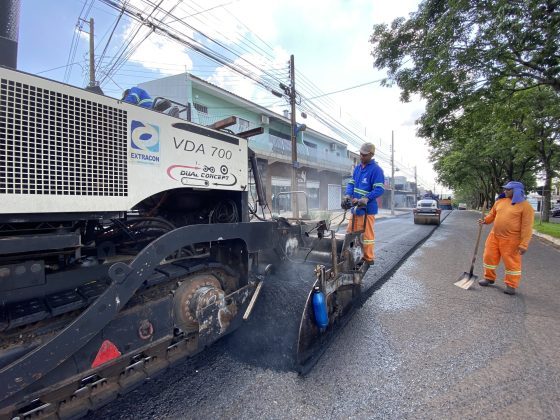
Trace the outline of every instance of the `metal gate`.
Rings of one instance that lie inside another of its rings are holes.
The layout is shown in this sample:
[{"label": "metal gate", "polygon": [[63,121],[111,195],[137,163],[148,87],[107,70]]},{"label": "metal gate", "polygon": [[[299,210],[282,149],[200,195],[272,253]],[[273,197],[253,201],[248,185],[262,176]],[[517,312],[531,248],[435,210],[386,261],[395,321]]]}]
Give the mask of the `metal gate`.
[{"label": "metal gate", "polygon": [[341,193],[342,188],[341,185],[333,184],[328,184],[328,210],[335,210],[340,208],[340,205],[342,197],[342,191]]}]

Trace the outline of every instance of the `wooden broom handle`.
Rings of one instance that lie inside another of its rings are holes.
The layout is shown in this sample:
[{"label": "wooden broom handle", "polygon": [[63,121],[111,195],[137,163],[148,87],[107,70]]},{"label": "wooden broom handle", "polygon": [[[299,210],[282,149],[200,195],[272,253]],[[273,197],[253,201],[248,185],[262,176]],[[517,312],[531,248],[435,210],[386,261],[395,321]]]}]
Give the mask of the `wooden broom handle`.
[{"label": "wooden broom handle", "polygon": [[[469,274],[470,274],[471,277],[473,275],[474,265],[475,263],[480,241],[482,229],[483,224],[480,224],[479,227],[477,238],[472,260]],[[486,200],[483,204],[481,215],[482,219],[484,219],[484,213],[486,206]]]}]

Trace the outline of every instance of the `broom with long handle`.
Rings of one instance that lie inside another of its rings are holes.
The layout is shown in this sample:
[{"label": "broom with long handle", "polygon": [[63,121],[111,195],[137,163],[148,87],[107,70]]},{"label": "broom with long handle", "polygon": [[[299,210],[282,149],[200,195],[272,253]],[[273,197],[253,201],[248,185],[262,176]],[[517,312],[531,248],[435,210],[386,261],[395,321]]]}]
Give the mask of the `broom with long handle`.
[{"label": "broom with long handle", "polygon": [[[471,289],[470,288],[478,278],[478,276],[474,275],[473,272],[480,241],[482,230],[483,225],[479,223],[479,228],[476,242],[475,246],[472,260],[469,272],[465,272],[459,276],[458,280],[453,284],[465,290]],[[486,206],[486,201],[483,205],[481,215],[482,219],[484,219],[484,210]]]}]

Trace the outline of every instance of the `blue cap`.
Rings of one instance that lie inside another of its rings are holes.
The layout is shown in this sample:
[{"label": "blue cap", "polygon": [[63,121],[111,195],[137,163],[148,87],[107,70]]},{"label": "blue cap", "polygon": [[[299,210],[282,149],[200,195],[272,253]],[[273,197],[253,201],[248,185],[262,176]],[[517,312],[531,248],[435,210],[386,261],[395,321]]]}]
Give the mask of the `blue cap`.
[{"label": "blue cap", "polygon": [[525,200],[525,191],[524,186],[521,182],[515,181],[509,181],[507,184],[503,185],[503,188],[508,189],[512,189],[513,191],[512,204],[515,204],[521,202]]},{"label": "blue cap", "polygon": [[509,181],[508,183],[502,186],[503,188],[508,189],[522,189],[524,192],[524,186],[521,182],[515,181]]}]

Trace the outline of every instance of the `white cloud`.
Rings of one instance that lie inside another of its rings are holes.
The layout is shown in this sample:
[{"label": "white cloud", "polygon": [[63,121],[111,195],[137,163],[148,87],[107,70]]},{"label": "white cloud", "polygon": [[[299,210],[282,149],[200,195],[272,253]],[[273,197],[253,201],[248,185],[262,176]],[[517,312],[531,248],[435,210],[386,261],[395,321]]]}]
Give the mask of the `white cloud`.
[{"label": "white cloud", "polygon": [[[385,72],[374,70],[369,39],[374,23],[389,23],[398,16],[406,17],[417,8],[418,0],[402,0],[390,3],[366,0],[288,0],[282,1],[241,0],[228,3],[224,0],[206,1],[203,7],[208,11],[184,20],[242,56],[234,64],[242,66],[258,77],[266,77],[259,69],[275,69],[277,76],[287,81],[288,71],[287,64],[290,54],[294,54],[296,66],[296,88],[308,97],[314,93],[310,88],[312,83],[325,93],[384,78]],[[382,88],[376,83],[329,96],[318,102],[324,110],[367,140],[373,140],[385,156],[390,156],[391,131],[395,132],[395,147],[397,160],[411,168],[416,166],[422,179],[431,179],[435,176],[429,161],[427,148],[423,141],[417,138],[414,122],[423,110],[423,104],[416,98],[409,104],[400,103],[400,91],[396,88]],[[162,37],[152,34],[131,57],[140,61],[142,65],[163,75],[173,74],[193,68],[196,74],[197,66],[183,47]],[[280,113],[287,108],[286,104],[252,82],[224,66],[218,66],[213,73],[203,75],[208,81],[253,101],[265,105]],[[175,16],[188,16],[196,12],[192,4],[183,2],[176,11]],[[308,126],[340,139],[337,135],[324,128],[308,113],[309,117],[305,122]],[[196,37],[182,22],[172,22],[171,26]],[[181,64],[169,69],[153,62]],[[216,51],[216,44],[204,43]],[[225,3],[224,7],[213,8]],[[230,54],[224,49],[224,56]]]},{"label": "white cloud", "polygon": [[87,27],[85,28],[80,29],[77,25],[75,28],[75,31],[81,39],[89,42],[89,38],[90,36],[88,32],[87,31]]},{"label": "white cloud", "polygon": [[[165,76],[176,74],[181,71],[189,70],[193,68],[193,63],[188,51],[184,46],[177,42],[172,42],[167,38],[157,33],[151,33],[149,29],[144,27],[136,34],[137,26],[131,21],[124,31],[123,42],[127,42],[134,33],[135,35],[130,45],[133,46],[141,42],[130,57],[130,60],[135,61],[147,69],[154,71]],[[168,64],[162,67],[162,63]]]}]

